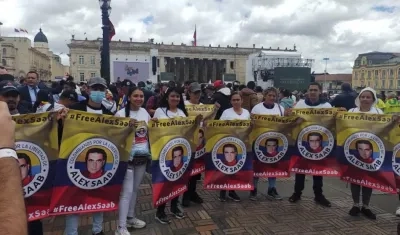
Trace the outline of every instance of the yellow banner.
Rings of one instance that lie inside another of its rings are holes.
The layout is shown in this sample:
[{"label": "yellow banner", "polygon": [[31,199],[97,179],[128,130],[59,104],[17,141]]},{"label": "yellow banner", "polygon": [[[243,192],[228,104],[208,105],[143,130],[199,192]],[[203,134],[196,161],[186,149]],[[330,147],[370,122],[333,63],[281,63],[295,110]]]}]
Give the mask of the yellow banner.
[{"label": "yellow banner", "polygon": [[285,117],[266,115],[252,115],[253,123],[254,123],[252,132],[250,134],[250,144],[251,142],[253,147],[254,171],[254,175],[258,177],[286,177],[290,176],[290,160],[293,153],[293,149],[295,146],[295,137],[292,136],[292,130],[297,124],[298,117]]},{"label": "yellow banner", "polygon": [[[128,161],[135,132],[135,128],[130,124],[130,118],[113,117],[113,116],[94,114],[85,112],[70,110],[65,120],[60,151],[60,159],[68,159],[67,170],[68,175],[72,183],[79,188],[88,190],[99,188],[106,185],[114,176],[118,169],[120,162],[124,162]],[[94,157],[93,161],[93,165],[89,157],[92,152]]]},{"label": "yellow banner", "polygon": [[192,116],[203,115],[204,120],[205,119],[214,119],[216,114],[216,108],[214,104],[210,105],[187,105],[185,106],[189,116]]},{"label": "yellow banner", "polygon": [[42,113],[40,114],[31,114],[15,116],[12,117],[16,123],[15,134],[16,141],[15,146],[17,152],[21,175],[27,213],[29,222],[47,217],[50,205],[50,201],[52,193],[52,187],[55,169],[54,168],[58,155],[57,123],[54,119],[55,115],[51,113]]},{"label": "yellow banner", "polygon": [[297,139],[296,144],[296,148],[293,159],[294,165],[292,169],[293,172],[313,175],[338,176],[339,174],[337,167],[336,159],[334,155],[335,139],[335,116],[337,113],[337,109],[333,108],[309,108],[307,109],[293,109],[292,115],[300,118],[303,120],[300,125],[297,125],[293,128],[292,135]]},{"label": "yellow banner", "polygon": [[394,149],[395,141],[391,141],[395,135],[394,130],[395,123],[392,119],[392,115],[341,112],[337,116],[336,122],[337,134],[337,147],[336,151],[338,155],[338,161],[342,170],[341,178],[345,181],[363,186],[380,190],[386,192],[396,193],[396,188],[395,179],[393,174],[392,163],[392,157],[395,156],[396,148]]},{"label": "yellow banner", "polygon": [[152,159],[152,168],[153,198],[153,204],[157,206],[175,198],[184,193],[187,189],[187,185],[190,175],[190,171],[192,155],[195,151],[196,147],[194,140],[196,131],[198,128],[195,122],[195,117],[187,117],[189,118],[165,119],[160,119],[156,122],[152,121],[149,122],[149,135],[151,147]]},{"label": "yellow banner", "polygon": [[13,119],[16,123],[15,138],[16,136],[16,148],[19,160],[20,166],[26,166],[20,169],[24,186],[24,195],[26,198],[31,196],[41,188],[48,177],[50,164],[49,162],[52,161],[57,160],[58,150],[57,123],[53,120],[54,116],[52,113],[44,113],[40,114],[32,114],[13,116]]}]

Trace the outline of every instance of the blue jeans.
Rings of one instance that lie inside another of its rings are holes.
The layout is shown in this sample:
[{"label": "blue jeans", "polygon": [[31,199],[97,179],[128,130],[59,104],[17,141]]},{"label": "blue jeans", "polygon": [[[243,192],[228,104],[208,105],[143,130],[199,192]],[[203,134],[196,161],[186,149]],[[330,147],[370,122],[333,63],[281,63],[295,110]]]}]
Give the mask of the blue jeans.
[{"label": "blue jeans", "polygon": [[[68,235],[78,235],[79,218],[79,214],[73,214],[71,215],[67,215],[66,218],[66,225],[65,234]],[[92,232],[95,234],[99,233],[102,231],[103,217],[103,212],[99,212],[97,213],[93,213],[92,215],[93,219]]]},{"label": "blue jeans", "polygon": [[[276,188],[276,177],[269,177],[268,180],[268,189],[275,188]],[[258,177],[254,177],[253,183],[254,181],[254,187],[257,188],[258,183],[259,179]]]}]

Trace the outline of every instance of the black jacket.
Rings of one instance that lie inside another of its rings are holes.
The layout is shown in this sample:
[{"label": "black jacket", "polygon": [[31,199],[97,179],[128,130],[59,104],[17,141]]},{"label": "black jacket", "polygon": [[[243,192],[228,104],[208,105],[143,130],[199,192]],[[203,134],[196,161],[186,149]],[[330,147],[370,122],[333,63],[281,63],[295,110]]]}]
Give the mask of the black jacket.
[{"label": "black jacket", "polygon": [[229,88],[223,88],[216,92],[215,92],[212,99],[213,99],[213,103],[218,102],[220,105],[220,107],[215,117],[215,120],[219,120],[222,114],[225,110],[230,108],[232,107],[230,101],[230,92]]},{"label": "black jacket", "polygon": [[333,107],[341,108],[340,107],[346,108],[346,110],[348,110],[356,107],[355,102],[356,96],[357,98],[357,93],[354,91],[345,91],[335,96],[335,98],[330,102]]}]

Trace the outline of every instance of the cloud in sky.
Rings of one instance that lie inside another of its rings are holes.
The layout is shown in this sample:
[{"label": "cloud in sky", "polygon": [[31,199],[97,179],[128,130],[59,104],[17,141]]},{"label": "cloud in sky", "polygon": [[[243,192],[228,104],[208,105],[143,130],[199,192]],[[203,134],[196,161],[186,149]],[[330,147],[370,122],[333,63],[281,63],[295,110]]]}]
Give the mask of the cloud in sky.
[{"label": "cloud in sky", "polygon": [[[399,14],[400,0],[380,0],[378,6],[376,0],[222,0],[155,0],[151,1],[139,0],[112,0],[111,19],[116,29],[114,40],[129,40],[130,36],[135,41],[145,41],[149,38],[154,38],[156,42],[172,43],[176,44],[185,43],[190,45],[195,25],[197,25],[197,44],[208,46],[209,44],[222,46],[239,44],[239,46],[250,47],[255,43],[257,47],[290,48],[295,44],[304,57],[315,59],[313,70],[317,72],[323,72],[325,65],[323,58],[329,57],[328,73],[349,73],[354,60],[359,53],[374,51],[400,52],[400,36]],[[76,39],[95,39],[101,36],[101,14],[98,1],[92,0],[70,0],[66,1],[38,0],[32,2],[21,0],[0,0],[2,8],[2,35],[9,36],[23,35],[14,33],[14,28],[28,29],[31,40],[41,26],[49,41],[51,49],[56,53],[68,54],[67,45],[74,33]],[[63,62],[68,63],[68,57],[62,54]]]}]

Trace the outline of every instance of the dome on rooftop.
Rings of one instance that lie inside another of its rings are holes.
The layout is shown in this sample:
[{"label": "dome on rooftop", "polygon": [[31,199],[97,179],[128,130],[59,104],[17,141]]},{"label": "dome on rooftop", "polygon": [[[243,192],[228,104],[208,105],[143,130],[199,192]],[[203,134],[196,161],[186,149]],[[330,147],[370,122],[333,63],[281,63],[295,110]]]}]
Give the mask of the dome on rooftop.
[{"label": "dome on rooftop", "polygon": [[41,27],[39,32],[38,32],[34,38],[34,42],[37,43],[35,42],[44,43],[48,43],[47,37],[45,35],[42,31]]}]

